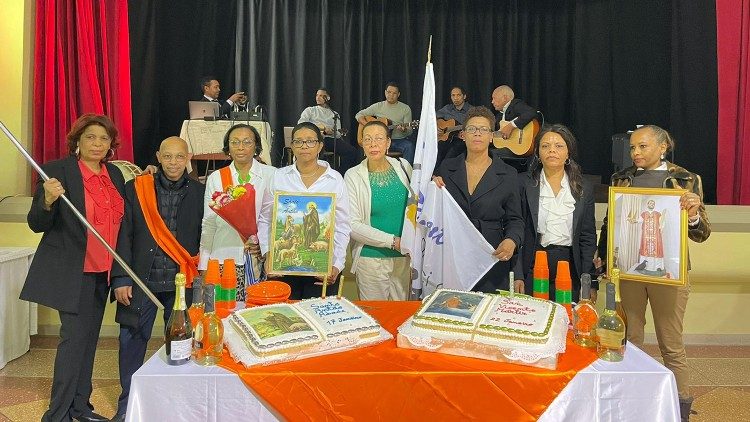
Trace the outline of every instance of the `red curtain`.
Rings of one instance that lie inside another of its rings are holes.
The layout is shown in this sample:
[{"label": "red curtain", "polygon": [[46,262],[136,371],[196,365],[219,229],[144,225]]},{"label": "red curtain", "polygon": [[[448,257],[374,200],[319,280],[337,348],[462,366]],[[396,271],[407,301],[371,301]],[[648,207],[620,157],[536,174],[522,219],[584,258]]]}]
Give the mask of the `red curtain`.
[{"label": "red curtain", "polygon": [[750,71],[748,63],[750,56],[750,5],[747,0],[717,0],[716,2],[719,105],[718,115],[717,198],[719,204],[750,205],[750,166],[747,161],[750,156]]},{"label": "red curtain", "polygon": [[33,107],[33,156],[40,163],[66,156],[67,152],[65,137],[73,121],[82,114],[90,112],[108,115],[118,128],[121,145],[116,153],[116,159],[133,160],[128,14],[127,0],[36,0],[36,18]]}]

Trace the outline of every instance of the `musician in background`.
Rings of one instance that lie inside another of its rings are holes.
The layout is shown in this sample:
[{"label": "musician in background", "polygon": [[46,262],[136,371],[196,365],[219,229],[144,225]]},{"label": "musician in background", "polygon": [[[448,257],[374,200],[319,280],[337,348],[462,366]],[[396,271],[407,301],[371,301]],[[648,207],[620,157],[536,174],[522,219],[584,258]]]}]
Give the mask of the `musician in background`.
[{"label": "musician in background", "polygon": [[[493,106],[498,113],[497,117],[499,136],[505,139],[509,138],[514,129],[519,128],[524,128],[530,121],[536,117],[537,111],[522,100],[514,97],[514,92],[508,85],[503,85],[496,88],[493,92],[491,101]],[[516,157],[515,154],[506,148],[501,148],[493,153],[500,158],[512,157]]]},{"label": "musician in background", "polygon": [[220,104],[219,117],[225,117],[229,115],[234,105],[240,103],[245,104],[247,101],[247,97],[244,92],[237,92],[231,95],[228,99],[223,102],[219,100],[219,95],[221,91],[219,81],[214,77],[209,75],[201,78],[200,80],[200,84],[203,96],[198,101],[215,102]]},{"label": "musician in background", "polygon": [[[446,120],[444,121],[454,120],[456,126],[463,125],[466,119],[467,110],[473,106],[466,101],[467,96],[463,88],[459,86],[452,86],[450,93],[451,102],[439,109],[436,113],[436,118]],[[436,171],[443,159],[454,157],[466,152],[466,147],[462,139],[456,135],[460,129],[458,129],[454,132],[448,134],[448,139],[438,143],[438,154],[435,169]]]},{"label": "musician in background", "polygon": [[[357,149],[342,137],[345,132],[342,129],[342,125],[340,115],[331,108],[329,103],[331,98],[327,88],[321,87],[316,92],[315,100],[317,105],[305,108],[302,112],[298,123],[306,122],[310,122],[314,124],[320,129],[324,136],[324,150],[330,152],[335,153],[339,158],[337,169],[342,175],[350,168],[356,165],[359,157]],[[334,126],[337,128],[338,136],[334,136]],[[334,119],[337,120],[334,125]]]},{"label": "musician in background", "polygon": [[391,132],[391,150],[397,151],[401,152],[404,159],[413,164],[415,149],[415,143],[411,138],[412,130],[410,124],[412,120],[412,112],[410,107],[406,104],[399,101],[400,93],[400,89],[396,82],[391,81],[386,84],[385,91],[385,101],[375,103],[360,111],[355,115],[355,119],[363,126],[367,123],[366,116],[374,116],[379,118],[384,117],[390,120],[392,124],[396,125]]}]

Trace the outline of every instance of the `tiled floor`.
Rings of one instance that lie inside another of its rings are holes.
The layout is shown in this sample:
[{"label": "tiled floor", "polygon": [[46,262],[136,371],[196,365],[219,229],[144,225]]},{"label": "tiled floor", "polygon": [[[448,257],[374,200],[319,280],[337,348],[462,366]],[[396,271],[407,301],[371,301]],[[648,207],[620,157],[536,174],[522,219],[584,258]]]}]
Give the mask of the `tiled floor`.
[{"label": "tiled floor", "polygon": [[[750,346],[688,346],[688,363],[692,371],[691,390],[695,398],[694,409],[698,412],[690,419],[694,421],[750,421]],[[0,422],[11,421],[38,421],[47,407],[51,383],[52,369],[57,341],[56,337],[34,336],[32,340],[30,352],[11,362],[0,371]],[[94,392],[91,400],[97,412],[106,416],[114,416],[118,396],[120,392],[117,365],[117,340],[110,338],[102,338],[99,343],[95,362],[93,386]],[[645,350],[659,360],[658,348],[654,345],[646,345]],[[161,345],[161,339],[151,339],[149,355]]]}]

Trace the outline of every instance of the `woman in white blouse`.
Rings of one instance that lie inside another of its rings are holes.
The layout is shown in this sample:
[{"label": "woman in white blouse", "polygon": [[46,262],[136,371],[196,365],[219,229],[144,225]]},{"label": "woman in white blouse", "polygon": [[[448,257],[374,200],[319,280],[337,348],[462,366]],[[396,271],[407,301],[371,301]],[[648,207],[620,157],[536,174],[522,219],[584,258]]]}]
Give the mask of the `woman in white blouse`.
[{"label": "woman in white blouse", "polygon": [[[237,290],[236,301],[245,301],[244,244],[236,230],[214,212],[208,205],[214,192],[224,191],[226,182],[236,185],[251,184],[255,187],[255,216],[257,221],[262,204],[264,194],[270,187],[274,178],[275,168],[261,163],[256,159],[262,151],[261,139],[256,129],[246,124],[238,124],[231,127],[225,135],[223,142],[223,152],[232,158],[232,162],[226,167],[213,172],[207,177],[204,204],[204,213],[200,245],[200,252],[198,269],[202,271],[206,270],[209,259],[217,259],[222,266],[225,259],[233,258],[237,266]],[[222,173],[227,174],[231,175],[231,181],[227,176],[222,181]],[[260,275],[256,268],[256,277]]]},{"label": "woman in white blouse", "polygon": [[[308,276],[284,276],[279,278],[290,286],[292,291],[289,299],[301,299],[321,296],[323,282],[328,283],[327,292],[337,291],[340,274],[344,267],[350,234],[349,211],[349,200],[342,176],[330,167],[327,162],[317,159],[323,147],[323,137],[318,126],[309,122],[301,122],[292,129],[292,151],[296,160],[295,164],[279,169],[270,188],[266,193],[258,222],[259,237],[261,253],[265,256],[270,247],[269,242],[271,229],[272,211],[275,192],[306,193],[334,193],[335,199],[333,246],[333,256],[331,272],[325,279]],[[268,276],[276,278],[272,273]]]},{"label": "woman in white blouse", "polygon": [[557,261],[564,260],[570,262],[574,301],[578,299],[580,292],[580,274],[593,272],[593,258],[596,247],[596,237],[593,190],[592,185],[583,179],[580,167],[576,161],[577,143],[570,129],[560,123],[543,127],[536,139],[535,154],[537,158],[530,172],[518,176],[525,224],[524,243],[515,262],[516,290],[528,294],[532,294],[533,269],[536,250],[543,250],[547,253],[550,280],[549,297],[554,301]]},{"label": "woman in white blouse", "polygon": [[409,259],[400,253],[400,241],[409,189],[409,181],[412,169],[407,160],[392,158],[387,156],[391,141],[386,124],[375,120],[364,125],[362,144],[366,157],[360,164],[347,171],[344,177],[347,187],[350,201],[352,234],[352,271],[356,276],[360,300],[406,300],[411,277],[410,264]]}]

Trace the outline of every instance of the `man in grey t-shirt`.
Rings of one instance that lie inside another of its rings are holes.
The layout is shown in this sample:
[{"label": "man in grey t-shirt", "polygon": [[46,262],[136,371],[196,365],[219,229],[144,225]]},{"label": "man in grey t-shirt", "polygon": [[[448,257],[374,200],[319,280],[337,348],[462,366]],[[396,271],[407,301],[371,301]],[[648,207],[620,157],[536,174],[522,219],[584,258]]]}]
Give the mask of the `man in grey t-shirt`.
[{"label": "man in grey t-shirt", "polygon": [[400,94],[400,90],[398,86],[395,82],[388,82],[385,88],[385,101],[375,103],[360,111],[355,115],[355,119],[362,125],[367,123],[365,117],[370,116],[374,116],[380,118],[384,117],[389,119],[391,125],[396,125],[391,132],[391,149],[402,153],[403,158],[413,164],[415,149],[415,143],[411,138],[412,130],[410,124],[412,120],[412,115],[411,108],[406,104],[399,101]]}]

